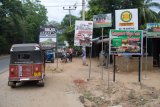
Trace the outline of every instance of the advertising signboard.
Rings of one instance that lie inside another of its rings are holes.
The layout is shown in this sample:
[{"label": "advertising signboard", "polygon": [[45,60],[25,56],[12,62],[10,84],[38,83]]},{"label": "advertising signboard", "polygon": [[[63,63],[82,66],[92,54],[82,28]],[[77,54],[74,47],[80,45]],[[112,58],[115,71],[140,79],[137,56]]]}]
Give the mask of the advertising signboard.
[{"label": "advertising signboard", "polygon": [[111,13],[107,14],[103,14],[95,15],[93,17],[93,24],[94,28],[98,28],[107,27],[112,27],[112,17]]},{"label": "advertising signboard", "polygon": [[90,46],[88,47],[92,46],[92,42],[93,28],[93,22],[91,21],[76,21],[75,26],[75,31],[74,42],[74,46]]},{"label": "advertising signboard", "polygon": [[143,40],[142,42],[143,38],[143,31],[141,30],[126,30],[128,31],[124,30],[111,30],[110,33],[110,54],[117,55],[119,54],[124,55],[142,55],[142,48]]},{"label": "advertising signboard", "polygon": [[42,48],[47,49],[51,48],[55,48],[56,46],[56,32],[55,28],[49,27],[48,27],[41,29],[41,31],[39,37],[39,42]]},{"label": "advertising signboard", "polygon": [[120,10],[115,10],[115,17],[116,21],[115,22],[116,30],[138,30],[138,9],[124,9]]},{"label": "advertising signboard", "polygon": [[147,23],[147,36],[158,37],[160,37],[160,23]]}]

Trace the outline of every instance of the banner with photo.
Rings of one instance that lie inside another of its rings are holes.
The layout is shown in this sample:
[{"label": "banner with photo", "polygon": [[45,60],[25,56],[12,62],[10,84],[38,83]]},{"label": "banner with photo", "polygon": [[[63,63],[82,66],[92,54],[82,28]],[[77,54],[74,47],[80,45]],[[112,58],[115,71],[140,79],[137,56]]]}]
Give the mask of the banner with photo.
[{"label": "banner with photo", "polygon": [[88,47],[92,46],[92,42],[93,30],[93,21],[76,21],[75,26],[75,31],[74,42],[74,46],[90,46]]},{"label": "banner with photo", "polygon": [[116,30],[138,30],[138,9],[124,9],[120,10],[115,10],[115,22]]},{"label": "banner with photo", "polygon": [[152,37],[160,37],[160,23],[147,23],[147,36]]},{"label": "banner with photo", "polygon": [[125,31],[127,30],[110,30],[110,54],[117,55],[142,55],[143,38],[143,31],[141,30],[131,30]]},{"label": "banner with photo", "polygon": [[112,27],[112,17],[111,13],[107,14],[103,14],[95,15],[93,17],[93,24],[94,28],[98,28],[107,27]]},{"label": "banner with photo", "polygon": [[56,37],[56,32],[55,28],[51,27],[44,27],[46,28],[42,28],[40,32],[39,39],[39,43],[42,48],[45,49],[55,48],[56,47],[56,43],[57,39],[56,40],[57,35]]}]

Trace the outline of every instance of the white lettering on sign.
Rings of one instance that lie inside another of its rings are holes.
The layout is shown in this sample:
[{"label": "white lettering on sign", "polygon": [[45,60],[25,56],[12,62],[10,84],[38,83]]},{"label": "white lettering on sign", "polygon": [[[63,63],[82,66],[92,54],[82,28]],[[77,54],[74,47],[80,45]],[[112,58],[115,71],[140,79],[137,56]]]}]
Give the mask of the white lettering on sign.
[{"label": "white lettering on sign", "polygon": [[54,31],[55,32],[56,31],[55,28],[45,28],[45,31]]},{"label": "white lettering on sign", "polygon": [[52,31],[44,31],[39,33],[44,34],[50,34],[51,35],[56,33]]}]

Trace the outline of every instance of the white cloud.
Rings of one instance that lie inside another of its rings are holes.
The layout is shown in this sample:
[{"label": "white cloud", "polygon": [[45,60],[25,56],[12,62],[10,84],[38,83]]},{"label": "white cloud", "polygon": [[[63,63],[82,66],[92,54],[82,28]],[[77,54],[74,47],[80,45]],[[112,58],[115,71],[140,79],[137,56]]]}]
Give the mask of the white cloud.
[{"label": "white cloud", "polygon": [[[160,10],[160,9],[154,7],[150,8],[154,11],[158,13]],[[153,0],[153,2],[155,2],[160,3],[160,0]]]}]

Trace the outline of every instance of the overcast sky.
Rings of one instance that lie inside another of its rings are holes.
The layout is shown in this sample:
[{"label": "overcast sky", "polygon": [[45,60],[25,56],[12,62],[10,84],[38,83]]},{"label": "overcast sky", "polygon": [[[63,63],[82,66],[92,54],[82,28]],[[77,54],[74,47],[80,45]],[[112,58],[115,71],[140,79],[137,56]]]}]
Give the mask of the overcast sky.
[{"label": "overcast sky", "polygon": [[[47,12],[48,20],[50,21],[54,20],[55,21],[61,22],[65,15],[70,13],[69,12],[68,10],[63,10],[63,7],[65,7],[65,9],[69,9],[69,6],[74,7],[72,6],[76,3],[78,5],[76,9],[77,10],[73,10],[72,9],[71,14],[76,16],[80,16],[80,12],[82,9],[82,5],[81,7],[82,3],[82,0],[41,0],[41,4],[45,6],[46,6],[48,13]],[[158,2],[160,3],[160,0],[152,0]],[[153,8],[154,9],[158,12],[160,10]],[[88,0],[84,0],[86,1]],[[87,6],[87,3],[86,4]]]},{"label": "overcast sky", "polygon": [[78,5],[76,9],[77,10],[72,10],[71,9],[71,14],[76,16],[80,16],[80,12],[82,8],[82,0],[41,0],[41,4],[46,6],[46,7],[48,11],[47,16],[48,16],[48,20],[50,21],[52,20],[56,21],[61,22],[63,18],[66,14],[69,14],[69,11],[67,10],[63,10],[63,7],[65,7],[65,9],[69,9],[69,5],[70,6],[74,9],[73,6],[75,3]]}]

